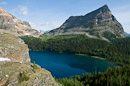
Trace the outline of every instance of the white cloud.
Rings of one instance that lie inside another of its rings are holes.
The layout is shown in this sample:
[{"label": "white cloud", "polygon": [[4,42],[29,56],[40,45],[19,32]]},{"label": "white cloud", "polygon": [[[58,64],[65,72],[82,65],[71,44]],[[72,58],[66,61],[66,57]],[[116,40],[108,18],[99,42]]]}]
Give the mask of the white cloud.
[{"label": "white cloud", "polygon": [[18,8],[13,9],[12,12],[14,14],[18,13],[26,16],[27,14],[28,16],[28,7],[23,5],[19,5],[19,6],[16,7]]},{"label": "white cloud", "polygon": [[28,23],[30,24],[32,28],[35,28],[37,25],[31,22]]},{"label": "white cloud", "polygon": [[0,3],[3,5],[6,5],[8,3],[4,1]]},{"label": "white cloud", "polygon": [[28,10],[27,6],[19,6],[19,7],[21,14],[26,15],[28,14]]},{"label": "white cloud", "polygon": [[59,23],[60,22],[46,22],[42,24],[41,23],[40,28],[41,30],[45,31],[54,29],[60,26]]},{"label": "white cloud", "polygon": [[32,28],[36,29],[40,31],[40,30],[45,31],[51,30],[56,28],[60,26],[59,22],[45,22],[41,24],[42,23],[39,23],[29,22],[32,27]]}]

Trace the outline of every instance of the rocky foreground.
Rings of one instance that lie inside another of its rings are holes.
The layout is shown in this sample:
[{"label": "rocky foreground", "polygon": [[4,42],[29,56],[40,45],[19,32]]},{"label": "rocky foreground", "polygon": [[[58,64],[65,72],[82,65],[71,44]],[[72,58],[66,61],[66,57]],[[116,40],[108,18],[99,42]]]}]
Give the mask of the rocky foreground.
[{"label": "rocky foreground", "polygon": [[25,42],[19,38],[12,35],[11,34],[3,33],[4,34],[0,34],[0,86],[61,86],[57,83],[56,83],[50,72],[42,68],[34,63],[35,64],[30,63],[30,58],[28,52],[29,50],[27,45],[23,43]]},{"label": "rocky foreground", "polygon": [[[3,86],[60,86],[60,85],[56,83],[50,72],[46,71],[48,70],[43,69],[39,66],[38,65],[29,63],[25,64],[17,63],[8,62],[4,64],[1,64],[0,67],[0,86],[2,85]],[[38,67],[36,69],[34,66],[34,65]]]}]

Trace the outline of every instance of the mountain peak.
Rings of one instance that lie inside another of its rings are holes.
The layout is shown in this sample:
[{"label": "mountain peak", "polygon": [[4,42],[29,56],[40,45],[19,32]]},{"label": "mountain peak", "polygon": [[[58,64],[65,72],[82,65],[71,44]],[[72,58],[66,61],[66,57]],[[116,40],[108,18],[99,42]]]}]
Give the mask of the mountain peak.
[{"label": "mountain peak", "polygon": [[109,6],[105,4],[105,5],[98,9],[105,11],[110,11],[109,7],[107,7]]},{"label": "mountain peak", "polygon": [[111,13],[111,11],[108,6],[109,5],[105,5],[92,12],[89,13],[91,13],[100,14],[98,13],[102,14],[107,13]]},{"label": "mountain peak", "polygon": [[106,3],[105,5],[101,7],[106,8],[110,9],[109,8],[107,4]]},{"label": "mountain peak", "polygon": [[9,13],[2,8],[0,6],[0,15],[3,15],[8,14],[9,16]]},{"label": "mountain peak", "polygon": [[4,9],[0,7],[0,11],[6,11]]},{"label": "mountain peak", "polygon": [[105,5],[101,7],[83,16],[77,16],[69,17],[69,19],[65,21],[65,23],[58,28],[53,30],[48,33],[48,35],[57,35],[74,34],[85,34],[89,37],[96,38],[109,39],[107,35],[110,34],[110,35],[114,35],[113,37],[117,38],[121,37],[125,37],[124,31],[122,26],[116,19],[112,14],[112,13],[107,5]]}]

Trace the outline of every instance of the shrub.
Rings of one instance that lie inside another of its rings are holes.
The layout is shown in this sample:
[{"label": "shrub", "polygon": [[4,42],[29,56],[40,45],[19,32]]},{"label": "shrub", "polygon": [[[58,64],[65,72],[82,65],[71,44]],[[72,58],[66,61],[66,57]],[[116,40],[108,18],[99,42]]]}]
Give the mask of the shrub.
[{"label": "shrub", "polygon": [[35,73],[37,69],[39,69],[37,65],[36,66],[35,61],[32,66],[33,68],[33,70]]},{"label": "shrub", "polygon": [[19,83],[23,82],[24,81],[28,81],[29,79],[29,78],[26,74],[25,72],[21,73],[19,75]]}]

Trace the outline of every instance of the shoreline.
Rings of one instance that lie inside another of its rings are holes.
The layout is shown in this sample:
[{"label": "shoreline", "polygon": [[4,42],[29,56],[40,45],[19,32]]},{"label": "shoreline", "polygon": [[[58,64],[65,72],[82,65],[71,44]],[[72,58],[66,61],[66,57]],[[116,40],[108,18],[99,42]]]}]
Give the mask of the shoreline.
[{"label": "shoreline", "polygon": [[85,54],[76,54],[74,55],[85,56],[91,56],[89,57],[102,60],[106,60],[107,59],[97,56],[93,56]]},{"label": "shoreline", "polygon": [[95,56],[91,56],[91,57],[102,60],[106,60],[106,59],[101,57]]},{"label": "shoreline", "polygon": [[105,58],[104,58],[97,56],[93,56],[86,54],[75,54],[73,55],[85,56],[90,56],[90,58],[93,58],[98,59],[103,61],[107,61],[117,66],[118,67],[120,67],[119,64],[113,63],[115,62],[110,61]]}]

